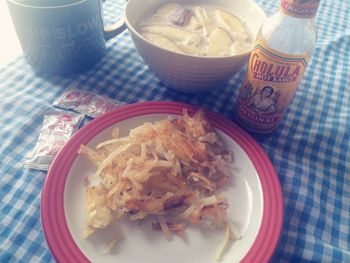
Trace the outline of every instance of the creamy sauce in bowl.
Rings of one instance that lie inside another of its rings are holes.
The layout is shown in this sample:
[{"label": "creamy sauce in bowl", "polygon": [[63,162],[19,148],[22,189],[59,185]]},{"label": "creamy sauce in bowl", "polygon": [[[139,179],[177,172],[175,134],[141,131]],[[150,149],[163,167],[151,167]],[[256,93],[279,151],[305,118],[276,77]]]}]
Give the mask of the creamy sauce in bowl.
[{"label": "creamy sauce in bowl", "polygon": [[158,7],[152,15],[144,19],[138,26],[138,30],[140,34],[154,44],[166,49],[183,54],[198,56],[216,57],[231,56],[250,51],[253,44],[253,39],[245,22],[224,9],[209,5],[180,4],[176,3],[168,3]]}]

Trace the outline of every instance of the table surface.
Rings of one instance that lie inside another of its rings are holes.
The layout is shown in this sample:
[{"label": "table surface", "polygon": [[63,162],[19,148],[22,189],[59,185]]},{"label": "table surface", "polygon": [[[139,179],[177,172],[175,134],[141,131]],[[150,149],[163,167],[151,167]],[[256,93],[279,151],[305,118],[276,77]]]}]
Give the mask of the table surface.
[{"label": "table surface", "polygon": [[[316,20],[319,37],[316,50],[292,102],[287,110],[279,127],[272,137],[255,138],[275,166],[282,187],[284,206],[284,222],[280,240],[271,262],[350,262],[350,106],[350,26],[350,1],[322,0]],[[109,98],[129,103],[165,100],[184,102],[205,107],[224,116],[233,121],[232,114],[238,87],[243,80],[245,68],[232,77],[227,85],[216,91],[210,93],[193,95],[183,94],[166,88],[143,62],[133,46],[129,33],[125,32],[108,43],[108,51],[104,58],[91,69],[82,74],[62,77],[58,76],[52,77],[39,76],[27,65],[23,57],[19,56],[0,68],[0,136],[1,140],[0,155],[0,262],[49,262],[54,260],[45,240],[40,221],[40,208],[41,192],[46,176],[46,172],[24,169],[23,162],[35,146],[45,113],[53,109],[52,103],[68,87],[72,85],[83,90],[89,90]],[[123,1],[107,1],[105,8],[106,18],[111,20],[120,14]],[[256,0],[270,16],[277,9],[278,0]]]},{"label": "table surface", "polygon": [[0,67],[4,66],[18,55],[22,54],[22,50],[13,25],[7,5],[6,1],[0,1],[0,35],[3,36],[1,41],[0,56]]}]

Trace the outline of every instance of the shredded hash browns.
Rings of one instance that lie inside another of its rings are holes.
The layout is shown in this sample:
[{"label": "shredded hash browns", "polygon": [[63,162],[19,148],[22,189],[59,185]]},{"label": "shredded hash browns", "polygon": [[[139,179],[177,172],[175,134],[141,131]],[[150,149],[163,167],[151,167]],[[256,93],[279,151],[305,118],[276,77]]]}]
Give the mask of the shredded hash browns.
[{"label": "shredded hash browns", "polygon": [[85,215],[87,226],[85,237],[94,232],[118,221],[121,217],[125,216],[134,221],[143,219],[152,215],[155,220],[152,225],[153,229],[162,231],[166,238],[170,239],[173,234],[183,236],[187,224],[225,229],[225,240],[217,252],[217,259],[219,259],[229,240],[238,238],[237,234],[227,217],[228,204],[226,198],[216,193],[230,180],[232,169],[228,168],[232,158],[232,153],[226,149],[213,128],[205,118],[203,111],[197,111],[192,118],[184,108],[183,116],[175,119],[166,119],[151,123],[146,123],[131,130],[128,136],[120,137],[118,128],[114,128],[111,140],[102,142],[94,149],[81,145],[78,153],[85,156],[96,165],[95,173],[86,178],[88,185],[85,192]]}]

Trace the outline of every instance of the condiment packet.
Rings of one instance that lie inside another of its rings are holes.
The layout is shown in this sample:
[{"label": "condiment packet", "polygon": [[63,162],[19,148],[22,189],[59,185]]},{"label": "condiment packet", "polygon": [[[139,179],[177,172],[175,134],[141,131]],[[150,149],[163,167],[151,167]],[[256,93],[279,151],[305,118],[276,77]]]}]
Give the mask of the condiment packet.
[{"label": "condiment packet", "polygon": [[85,115],[94,118],[104,113],[116,108],[120,107],[123,103],[98,95],[89,91],[80,90],[74,87],[71,87],[65,91],[59,98],[54,101],[53,106],[65,109],[73,110],[74,111]]},{"label": "condiment packet", "polygon": [[83,115],[75,113],[69,112],[59,111],[55,110],[57,111],[48,112],[44,117],[42,128],[41,128],[37,143],[34,149],[27,157],[24,163],[24,167],[27,168],[47,171],[55,157],[59,151],[64,145],[68,141],[75,131],[77,131],[84,117]]}]

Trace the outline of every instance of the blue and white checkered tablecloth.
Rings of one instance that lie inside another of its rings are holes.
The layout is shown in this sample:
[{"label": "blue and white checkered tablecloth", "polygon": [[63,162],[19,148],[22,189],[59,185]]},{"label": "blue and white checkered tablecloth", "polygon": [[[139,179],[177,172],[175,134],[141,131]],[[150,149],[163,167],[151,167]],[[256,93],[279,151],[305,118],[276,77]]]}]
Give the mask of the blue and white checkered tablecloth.
[{"label": "blue and white checkered tablecloth", "polygon": [[[350,0],[322,0],[316,21],[318,28],[318,44],[303,80],[277,131],[273,136],[265,138],[256,138],[274,164],[282,186],[284,198],[285,216],[282,235],[272,262],[350,262],[350,11]],[[186,102],[197,105],[202,105],[231,119],[238,87],[245,73],[244,69],[230,80],[229,84],[221,89],[208,94],[192,95],[182,94],[164,87],[144,63],[133,46],[129,33],[125,32],[108,43],[108,54],[90,70],[82,74],[66,77],[50,77],[36,75],[21,56],[0,69],[0,224],[0,262],[52,262],[54,259],[48,248],[40,223],[40,196],[47,173],[23,168],[23,162],[36,143],[44,114],[52,108],[53,101],[70,85],[128,103],[148,100],[166,100]],[[108,22],[121,14],[124,0],[108,0],[105,4],[105,12]],[[270,16],[277,8],[279,0],[256,0]]]}]

